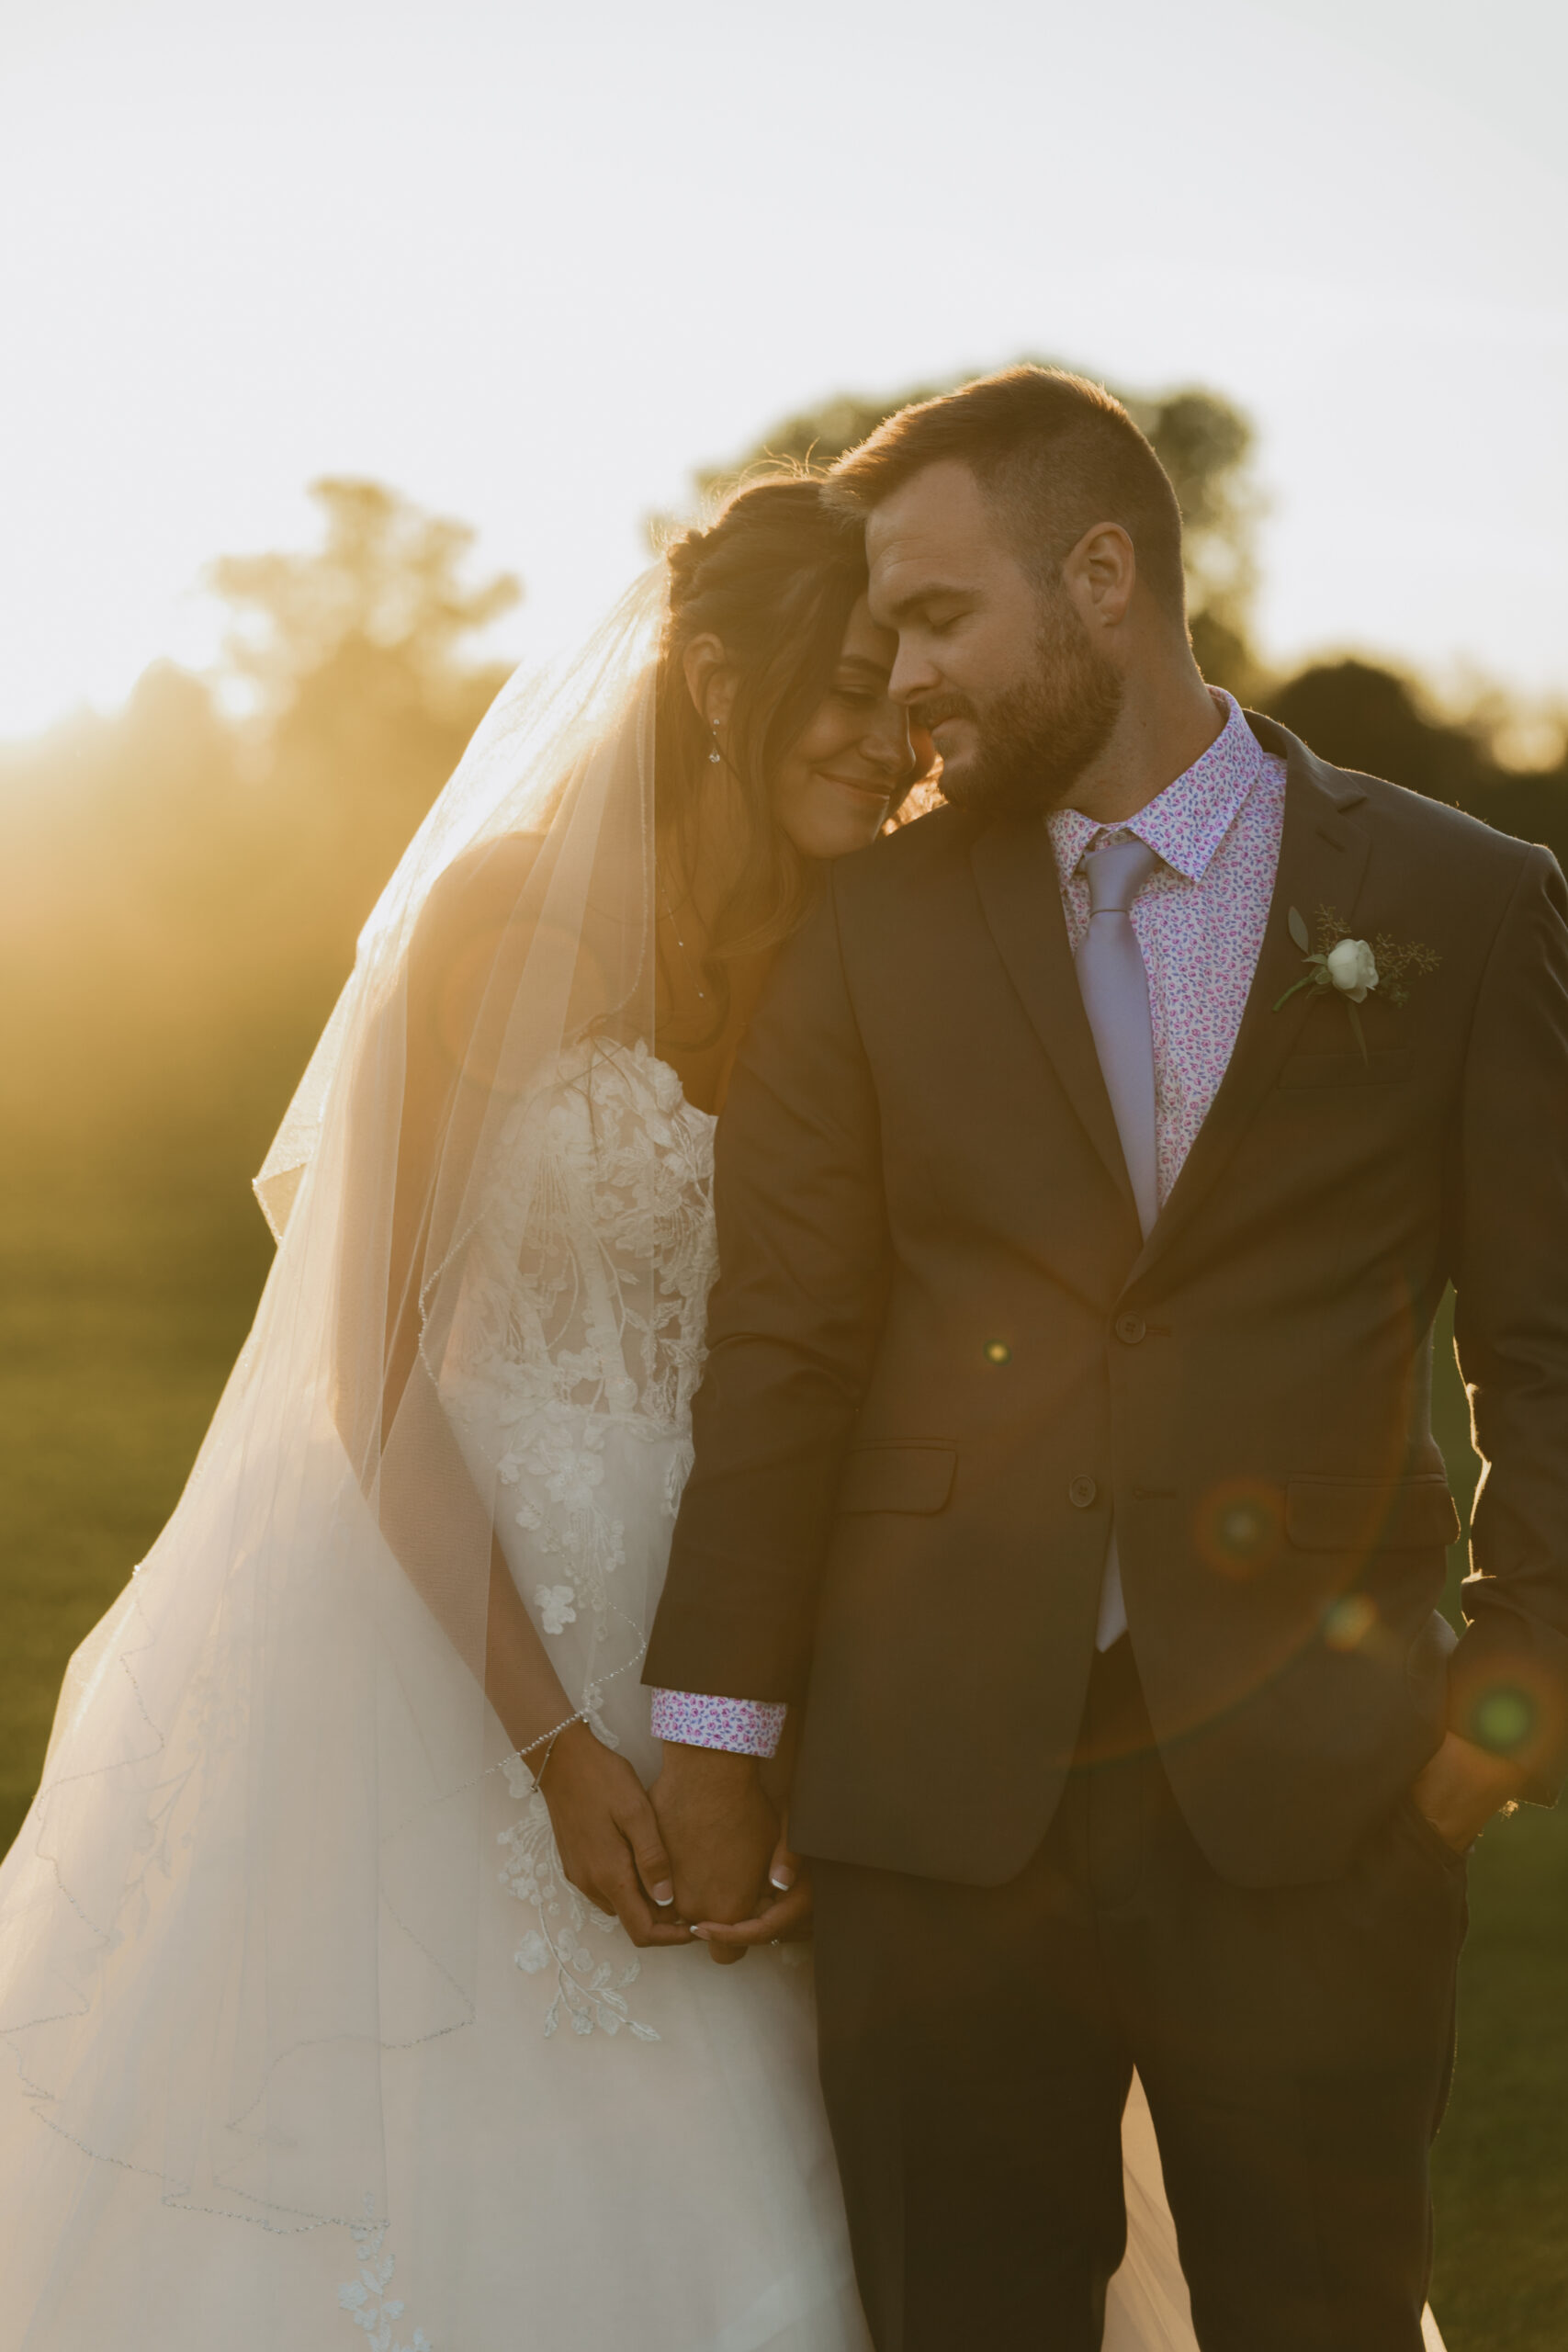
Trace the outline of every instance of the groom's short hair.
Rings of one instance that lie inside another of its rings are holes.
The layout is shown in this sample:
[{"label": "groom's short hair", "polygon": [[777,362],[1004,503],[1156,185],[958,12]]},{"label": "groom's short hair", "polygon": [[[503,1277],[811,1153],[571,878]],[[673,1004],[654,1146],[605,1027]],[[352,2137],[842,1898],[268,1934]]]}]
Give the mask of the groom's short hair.
[{"label": "groom's short hair", "polygon": [[1180,511],[1173,486],[1152,446],[1121,402],[1103,388],[1066,371],[1021,364],[895,413],[830,469],[829,494],[866,514],[914,475],[942,460],[955,459],[970,468],[987,496],[1000,508],[1032,570],[1054,581],[1070,548],[1096,523],[1118,523],[1133,539],[1141,578],[1167,613],[1184,626],[1185,600]]}]

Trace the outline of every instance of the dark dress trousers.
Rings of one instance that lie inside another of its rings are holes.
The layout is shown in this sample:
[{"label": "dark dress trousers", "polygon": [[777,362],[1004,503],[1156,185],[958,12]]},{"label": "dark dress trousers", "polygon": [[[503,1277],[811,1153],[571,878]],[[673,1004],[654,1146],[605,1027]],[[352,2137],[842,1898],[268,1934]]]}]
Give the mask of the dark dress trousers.
[{"label": "dark dress trousers", "polygon": [[[1122,2228],[1114,2125],[1134,2063],[1149,2087],[1201,2343],[1229,2352],[1410,2352],[1427,2259],[1426,2151],[1444,2098],[1464,1874],[1404,1793],[1449,1725],[1518,1758],[1534,1798],[1552,1800],[1568,1761],[1568,932],[1562,878],[1551,856],[1383,782],[1331,768],[1268,719],[1252,729],[1289,763],[1281,859],[1258,970],[1226,1078],[1149,1238],[1144,1241],[1074,972],[1045,824],[942,811],[832,869],[818,912],[782,956],[738,1065],[716,1142],[720,1268],[689,1479],[645,1679],[804,1708],[791,1828],[817,1865],[824,2071],[863,2290],[880,2352],[997,2342],[1089,2347]],[[1435,1608],[1458,1521],[1428,1421],[1431,1325],[1450,1281],[1484,1476],[1459,1647]],[[1338,996],[1307,989],[1291,912],[1430,963],[1367,998],[1358,1035]],[[1113,1512],[1130,1634],[1096,1663],[1095,1614]]]}]

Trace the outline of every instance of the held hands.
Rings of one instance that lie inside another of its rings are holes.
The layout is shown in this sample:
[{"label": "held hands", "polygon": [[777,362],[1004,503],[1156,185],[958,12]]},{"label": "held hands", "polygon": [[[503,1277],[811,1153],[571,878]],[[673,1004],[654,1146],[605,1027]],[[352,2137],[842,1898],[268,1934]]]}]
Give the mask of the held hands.
[{"label": "held hands", "polygon": [[803,1933],[810,1910],[809,1881],[787,1843],[753,1758],[724,1751],[666,1744],[663,1769],[651,1792],[653,1810],[673,1859],[676,1908],[716,1963],[728,1964],[744,1958],[747,1948]]},{"label": "held hands", "polygon": [[[781,1942],[807,1933],[811,1909],[809,1880],[749,1757],[671,1744],[652,1792],[645,1792],[628,1762],[600,1744],[586,1724],[577,1721],[557,1736],[538,1775],[567,1877],[599,1909],[614,1913],[639,1949],[705,1941],[715,1962],[730,1965],[754,1945]],[[1411,1788],[1417,1807],[1456,1853],[1463,1851],[1523,1784],[1519,1768],[1450,1731]]]},{"label": "held hands", "polygon": [[571,1884],[600,1910],[615,1914],[634,1944],[641,1948],[690,1943],[690,1929],[675,1916],[673,1874],[649,1798],[629,1763],[599,1742],[586,1724],[578,1720],[556,1736],[536,1776],[547,1804],[563,1868]]},{"label": "held hands", "polygon": [[1450,1731],[1413,1784],[1410,1793],[1418,1809],[1455,1852],[1463,1852],[1499,1809],[1518,1794],[1524,1777],[1517,1766]]},{"label": "held hands", "polygon": [[812,1912],[812,1895],[809,1874],[788,1845],[787,1822],[783,1823],[769,1867],[768,1883],[751,1917],[730,1923],[714,1920],[694,1924],[691,1934],[708,1945],[710,1956],[720,1964],[743,1958],[747,1949],[754,1945],[776,1944],[801,1939],[808,1935]]}]

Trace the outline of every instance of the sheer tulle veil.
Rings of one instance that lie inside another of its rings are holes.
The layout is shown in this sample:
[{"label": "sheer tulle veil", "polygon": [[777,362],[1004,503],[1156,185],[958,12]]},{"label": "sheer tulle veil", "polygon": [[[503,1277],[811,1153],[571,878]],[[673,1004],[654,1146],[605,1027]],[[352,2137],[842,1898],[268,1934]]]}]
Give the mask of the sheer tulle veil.
[{"label": "sheer tulle veil", "polygon": [[[37,1801],[0,1876],[0,2025],[27,2098],[49,2125],[96,2158],[154,2177],[163,2200],[288,2232],[386,2214],[383,2053],[465,2030],[475,2016],[477,1918],[495,1862],[481,1848],[479,1791],[511,1746],[481,1696],[493,1510],[458,1454],[437,1392],[475,1235],[532,1087],[569,1052],[653,1040],[655,687],[667,590],[661,566],[643,577],[575,659],[505,688],[402,860],[361,935],[356,965],[256,1182],[279,1247],[259,1310],[173,1519],[116,1604],[71,1661]],[[614,1677],[637,1678],[642,1614],[605,1604],[551,1649],[575,1710],[592,1716]]]}]

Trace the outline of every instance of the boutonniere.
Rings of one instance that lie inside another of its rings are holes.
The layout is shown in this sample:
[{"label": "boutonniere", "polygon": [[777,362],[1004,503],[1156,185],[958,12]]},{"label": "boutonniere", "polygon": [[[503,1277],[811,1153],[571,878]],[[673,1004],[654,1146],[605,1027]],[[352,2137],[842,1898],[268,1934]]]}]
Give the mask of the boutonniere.
[{"label": "boutonniere", "polygon": [[1293,906],[1286,916],[1289,932],[1309,967],[1304,975],[1284,992],[1272,1009],[1277,1012],[1300,991],[1312,989],[1337,994],[1344,1004],[1363,1062],[1370,1060],[1359,1008],[1375,989],[1398,1007],[1409,1001],[1409,980],[1437,969],[1441,958],[1436,951],[1419,943],[1397,943],[1383,933],[1372,942],[1352,937],[1341,918],[1330,907],[1319,909],[1317,949],[1314,952],[1305,921]]}]

